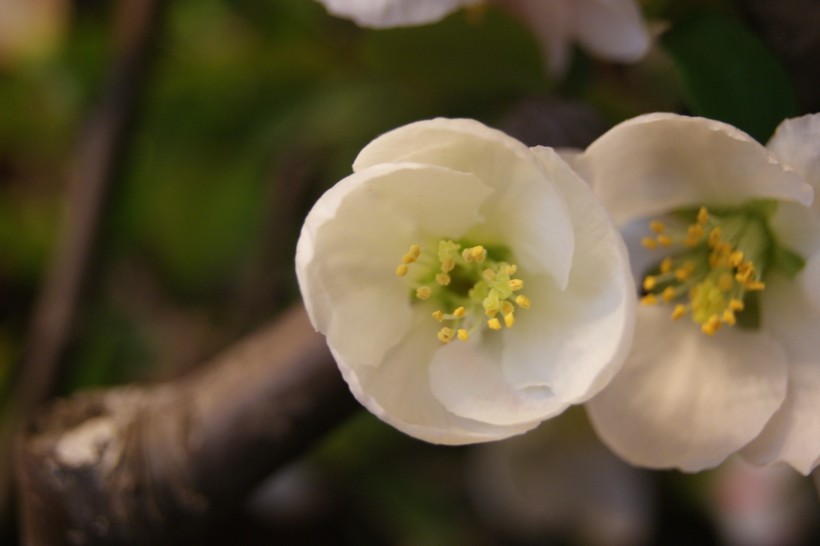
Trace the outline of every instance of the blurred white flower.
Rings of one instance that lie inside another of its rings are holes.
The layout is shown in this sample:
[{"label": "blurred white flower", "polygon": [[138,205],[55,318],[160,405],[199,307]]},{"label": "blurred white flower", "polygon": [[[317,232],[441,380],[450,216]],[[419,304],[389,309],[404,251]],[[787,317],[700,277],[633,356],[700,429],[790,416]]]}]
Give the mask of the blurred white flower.
[{"label": "blurred white flower", "polygon": [[[623,63],[638,61],[649,49],[650,37],[642,18],[639,6],[635,0],[487,0],[514,13],[532,29],[544,52],[549,71],[556,76],[562,75],[568,66],[573,42],[577,42],[593,56]],[[352,20],[362,27],[385,28],[426,24],[438,21],[459,8],[482,4],[486,0],[320,0],[331,14]]]},{"label": "blurred white flower", "polygon": [[322,196],[307,217],[297,246],[296,271],[305,304],[313,325],[324,334],[343,375],[357,399],[377,416],[411,436],[437,443],[458,444],[493,440],[524,432],[573,404],[581,403],[600,390],[619,368],[630,343],[634,310],[633,285],[624,243],[588,187],[550,148],[529,148],[503,133],[471,120],[438,119],[414,123],[384,134],[363,149],[353,165],[354,172]]},{"label": "blurred white flower", "polygon": [[[808,116],[784,122],[766,149],[743,132],[717,121],[666,114],[652,114],[629,120],[610,130],[574,160],[624,231],[635,271],[644,273],[642,306],[638,309],[635,345],[623,369],[608,387],[587,406],[602,439],[627,460],[638,465],[694,471],[714,466],[743,447],[745,456],[761,464],[784,460],[805,474],[817,465],[820,454],[820,257],[820,215],[816,204],[812,209],[813,188],[820,186],[820,115]],[[637,236],[636,222],[644,227]]]}]

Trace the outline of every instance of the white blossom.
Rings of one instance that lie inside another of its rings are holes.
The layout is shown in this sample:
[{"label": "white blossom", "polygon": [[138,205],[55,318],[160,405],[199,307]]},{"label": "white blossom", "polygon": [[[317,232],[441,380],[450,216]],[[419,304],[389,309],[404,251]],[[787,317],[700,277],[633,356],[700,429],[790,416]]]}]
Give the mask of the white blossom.
[{"label": "white blossom", "polygon": [[625,233],[636,275],[642,273],[642,306],[638,308],[635,345],[621,372],[606,389],[587,406],[602,439],[627,460],[638,465],[695,471],[716,465],[739,450],[758,463],[786,462],[805,474],[817,465],[820,452],[820,235],[818,207],[811,208],[813,192],[820,184],[820,116],[808,116],[783,123],[767,149],[736,128],[716,121],[666,114],[652,114],[629,120],[610,130],[574,160]]},{"label": "white blossom", "polygon": [[434,23],[460,8],[475,6],[488,1],[514,13],[532,30],[544,53],[549,71],[558,77],[565,72],[569,63],[572,46],[576,42],[596,57],[624,63],[638,61],[648,50],[651,41],[636,0],[320,0],[331,14],[352,20],[362,27],[385,28]]},{"label": "white blossom", "polygon": [[502,133],[471,120],[438,119],[414,123],[384,134],[365,147],[354,162],[353,174],[336,184],[318,200],[306,219],[297,247],[296,270],[305,305],[313,324],[324,336],[355,397],[375,415],[410,435],[436,443],[459,444],[492,440],[520,433],[597,393],[618,369],[629,347],[634,313],[633,283],[623,240],[585,183],[549,148],[531,149]]}]

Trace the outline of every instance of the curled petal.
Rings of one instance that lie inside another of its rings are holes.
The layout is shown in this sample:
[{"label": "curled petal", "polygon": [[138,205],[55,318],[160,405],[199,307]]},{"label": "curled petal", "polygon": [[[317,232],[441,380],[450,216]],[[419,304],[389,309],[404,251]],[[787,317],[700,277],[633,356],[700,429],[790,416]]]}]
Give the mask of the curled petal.
[{"label": "curled petal", "polygon": [[316,204],[307,217],[297,246],[296,271],[306,308],[314,327],[327,335],[331,346],[343,359],[377,366],[384,353],[407,333],[413,314],[407,296],[408,289],[395,274],[396,265],[408,247],[431,234],[447,233],[458,238],[472,225],[480,220],[479,207],[492,191],[473,176],[439,167],[402,164],[376,166],[350,176],[329,190]]},{"label": "curled petal", "polygon": [[712,207],[735,206],[748,200],[769,198],[811,205],[814,190],[797,173],[778,162],[771,153],[742,131],[719,121],[661,113],[644,115],[619,124],[595,141],[577,160],[596,193],[613,216],[616,224],[622,225],[633,219],[661,214],[679,208],[707,204]]},{"label": "curled petal", "polygon": [[379,367],[352,367],[336,354],[339,366],[355,397],[367,408],[379,418],[411,436],[433,443],[453,445],[466,444],[500,439],[522,433],[536,426],[539,421],[513,423],[508,426],[501,426],[462,417],[448,410],[432,392],[430,377],[430,362],[444,349],[465,345],[460,343],[443,346],[428,343],[435,336],[435,326],[425,317],[417,316],[416,323],[408,336],[388,353]]},{"label": "curled petal", "polygon": [[324,0],[319,0],[331,15],[352,20],[360,26],[374,28],[388,28],[392,27],[421,25],[435,22],[440,20],[450,13],[462,7],[480,3],[483,0]]},{"label": "curled petal", "polygon": [[820,255],[816,255],[808,262],[813,265],[803,270],[796,279],[774,278],[767,282],[765,298],[761,301],[763,326],[774,334],[782,343],[789,359],[789,381],[786,401],[757,439],[744,450],[744,456],[754,462],[769,464],[777,462],[786,462],[807,476],[820,462],[820,357],[818,353],[817,334],[820,327],[820,310],[816,298],[820,288]]},{"label": "curled petal", "polygon": [[671,321],[667,309],[640,307],[638,311],[637,336],[630,356],[621,371],[605,389],[587,404],[591,419],[602,440],[629,463],[654,468],[679,468],[686,471],[697,471],[715,466],[755,438],[786,397],[787,357],[778,341],[762,331],[749,332],[736,328],[725,328],[712,337],[705,336],[687,320]]},{"label": "curled petal", "polygon": [[626,247],[605,211],[586,184],[572,172],[552,149],[538,148],[533,151],[552,174],[551,178],[567,204],[573,223],[576,246],[569,283],[563,290],[545,278],[533,279],[527,289],[534,306],[522,314],[515,328],[503,333],[506,337],[502,359],[505,377],[516,389],[549,386],[560,400],[572,403],[582,402],[597,392],[619,369],[631,346],[635,307],[634,288]]},{"label": "curled petal", "polygon": [[[787,120],[781,123],[767,146],[780,160],[803,176],[813,187],[815,192],[820,191],[820,114],[813,114]],[[816,199],[813,205],[815,213],[820,214],[820,200]]]},{"label": "curled petal", "polygon": [[381,135],[362,150],[354,162],[354,172],[377,164],[404,161],[441,166],[463,172],[473,173],[485,184],[495,191],[492,198],[485,201],[481,211],[489,220],[486,230],[471,231],[471,237],[490,242],[500,242],[512,248],[520,265],[531,272],[551,274],[559,286],[566,286],[574,246],[572,225],[565,204],[551,183],[546,182],[552,174],[545,171],[525,145],[503,133],[472,120],[439,118],[410,124]]}]

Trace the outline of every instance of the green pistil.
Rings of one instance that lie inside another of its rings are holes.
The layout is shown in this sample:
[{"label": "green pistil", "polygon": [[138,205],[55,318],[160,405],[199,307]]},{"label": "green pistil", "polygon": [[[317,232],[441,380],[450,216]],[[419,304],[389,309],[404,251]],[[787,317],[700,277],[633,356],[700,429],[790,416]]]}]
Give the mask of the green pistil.
[{"label": "green pistil", "polygon": [[499,330],[502,326],[511,327],[515,324],[515,304],[521,308],[529,308],[530,300],[522,294],[517,294],[524,286],[524,281],[515,277],[517,267],[497,257],[510,255],[506,248],[494,247],[492,254],[482,245],[440,240],[435,251],[423,251],[420,245],[412,245],[395,271],[401,277],[408,275],[410,264],[420,269],[414,275],[416,282],[413,287],[413,296],[416,301],[429,301],[436,304],[432,317],[446,325],[441,328],[437,335],[440,341],[447,343],[456,338],[466,342],[472,333],[485,326],[492,330]]}]

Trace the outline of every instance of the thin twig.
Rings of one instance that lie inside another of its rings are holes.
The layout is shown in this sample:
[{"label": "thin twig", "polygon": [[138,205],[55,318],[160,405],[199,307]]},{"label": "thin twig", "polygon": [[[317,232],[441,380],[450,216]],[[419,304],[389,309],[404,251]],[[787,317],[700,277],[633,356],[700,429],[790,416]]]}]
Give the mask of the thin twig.
[{"label": "thin twig", "polygon": [[121,160],[148,68],[151,45],[159,23],[162,0],[131,0],[120,5],[128,21],[127,31],[122,34],[110,79],[98,105],[91,114],[79,138],[68,180],[67,204],[50,266],[33,311],[20,372],[0,428],[0,514],[6,516],[8,510],[10,482],[8,459],[9,445],[18,422],[34,408],[52,395],[60,373],[60,365],[71,337],[83,289],[87,286],[107,199]]}]

